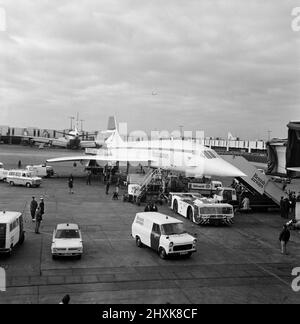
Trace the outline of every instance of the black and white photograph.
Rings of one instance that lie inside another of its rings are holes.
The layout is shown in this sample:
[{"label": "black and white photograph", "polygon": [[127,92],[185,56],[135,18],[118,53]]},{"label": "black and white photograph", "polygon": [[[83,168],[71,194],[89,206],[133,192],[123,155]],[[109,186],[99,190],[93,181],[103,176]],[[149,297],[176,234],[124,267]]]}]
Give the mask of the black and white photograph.
[{"label": "black and white photograph", "polygon": [[293,0],[0,0],[0,304],[92,304],[97,306],[97,319],[129,321],[166,319],[199,320],[202,306],[210,304],[300,304],[300,1]]}]

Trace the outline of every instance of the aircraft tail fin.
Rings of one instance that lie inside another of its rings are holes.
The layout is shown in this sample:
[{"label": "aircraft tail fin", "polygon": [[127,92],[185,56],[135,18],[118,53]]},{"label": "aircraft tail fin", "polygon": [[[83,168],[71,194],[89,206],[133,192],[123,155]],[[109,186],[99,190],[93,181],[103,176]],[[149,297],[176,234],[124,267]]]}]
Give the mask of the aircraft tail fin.
[{"label": "aircraft tail fin", "polygon": [[108,120],[108,124],[107,129],[105,132],[103,132],[105,135],[105,140],[106,144],[117,145],[121,145],[124,143],[120,135],[119,135],[116,118],[115,116],[110,116]]},{"label": "aircraft tail fin", "polygon": [[112,132],[117,130],[117,126],[116,117],[112,116],[110,116],[108,120],[108,122],[107,131]]}]

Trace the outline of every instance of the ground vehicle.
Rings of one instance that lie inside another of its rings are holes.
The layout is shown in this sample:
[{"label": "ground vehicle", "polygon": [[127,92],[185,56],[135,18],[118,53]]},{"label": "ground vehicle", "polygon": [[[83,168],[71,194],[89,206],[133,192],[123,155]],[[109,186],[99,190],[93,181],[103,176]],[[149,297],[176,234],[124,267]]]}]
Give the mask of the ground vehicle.
[{"label": "ground vehicle", "polygon": [[44,164],[42,165],[30,165],[26,166],[26,170],[30,172],[31,172],[32,175],[39,177],[46,177],[48,178],[54,175],[54,170],[52,166],[48,166]]},{"label": "ground vehicle", "polygon": [[4,169],[3,163],[0,162],[0,181],[6,181],[7,176],[8,172],[9,171]]},{"label": "ground vehicle", "polygon": [[42,184],[42,179],[39,177],[32,176],[30,172],[27,170],[10,170],[7,175],[6,182],[10,184],[11,186],[18,185],[25,186],[29,188],[32,187],[38,187]]},{"label": "ground vehicle", "polygon": [[54,231],[52,240],[51,251],[53,259],[59,256],[76,256],[79,258],[81,258],[83,251],[82,235],[78,225],[74,224],[59,224]]},{"label": "ground vehicle", "polygon": [[2,211],[0,214],[0,252],[11,253],[13,249],[16,245],[24,243],[25,237],[23,217],[22,213],[9,211]]},{"label": "ground vehicle", "polygon": [[200,225],[216,223],[219,224],[233,224],[234,213],[233,206],[229,204],[221,203],[217,203],[214,199],[200,198],[195,195],[188,193],[170,193],[170,206],[173,211],[187,218],[193,222]]},{"label": "ground vehicle", "polygon": [[218,188],[217,188],[214,197],[213,195],[214,200],[215,200],[222,203],[228,203],[232,205],[237,206],[238,204],[237,194],[235,189],[228,187],[220,187]]},{"label": "ground vehicle", "polygon": [[212,181],[208,183],[192,182],[189,183],[188,186],[189,191],[195,191],[200,193],[203,195],[211,195],[216,192],[217,189],[223,186],[221,181]]},{"label": "ground vehicle", "polygon": [[160,257],[163,259],[170,255],[185,255],[189,257],[194,252],[196,252],[196,246],[197,240],[191,235],[184,231],[183,222],[171,217],[159,213],[151,212],[145,212],[143,213],[137,213],[134,221],[132,225],[132,237],[136,240],[136,244],[138,247],[147,246],[158,252]]}]

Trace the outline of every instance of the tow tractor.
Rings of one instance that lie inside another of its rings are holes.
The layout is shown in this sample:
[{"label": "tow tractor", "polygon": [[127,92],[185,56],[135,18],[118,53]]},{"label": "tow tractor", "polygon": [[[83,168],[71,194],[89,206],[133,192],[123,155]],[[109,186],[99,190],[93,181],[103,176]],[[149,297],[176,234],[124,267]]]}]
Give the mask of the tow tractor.
[{"label": "tow tractor", "polygon": [[229,204],[225,203],[218,203],[215,199],[207,198],[202,197],[200,194],[194,193],[170,193],[170,207],[175,213],[180,215],[199,225],[212,224],[225,224],[229,225],[233,224],[234,213],[233,206]]}]

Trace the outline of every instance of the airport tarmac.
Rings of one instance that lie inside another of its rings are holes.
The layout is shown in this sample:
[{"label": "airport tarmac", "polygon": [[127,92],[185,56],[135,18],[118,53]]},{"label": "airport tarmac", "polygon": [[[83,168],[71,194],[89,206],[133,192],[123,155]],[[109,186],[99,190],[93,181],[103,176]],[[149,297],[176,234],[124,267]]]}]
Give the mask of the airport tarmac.
[{"label": "airport tarmac", "polygon": [[[175,303],[179,304],[202,303],[300,303],[300,294],[292,291],[291,284],[293,279],[291,275],[293,267],[300,267],[299,247],[300,241],[300,233],[295,231],[291,233],[291,241],[288,247],[290,254],[286,256],[281,255],[278,237],[284,222],[276,212],[236,215],[235,223],[232,227],[197,226],[173,213],[167,206],[160,207],[160,211],[183,220],[188,231],[198,236],[198,251],[189,259],[180,258],[161,260],[155,252],[146,248],[140,249],[135,246],[135,242],[130,236],[132,222],[136,213],[144,208],[120,201],[113,201],[111,195],[106,196],[103,183],[93,181],[91,186],[87,186],[83,177],[82,166],[62,165],[53,165],[61,178],[45,179],[40,189],[30,189],[19,187],[11,187],[5,183],[0,183],[0,210],[26,211],[26,239],[24,245],[16,249],[11,257],[0,257],[0,265],[7,270],[7,292],[0,292],[0,303],[58,303],[65,294],[70,294],[72,303],[115,303],[119,304],[150,303]],[[81,260],[64,259],[52,261],[50,249],[53,230],[57,223],[72,222],[79,224],[82,230],[85,250]],[[23,165],[40,163],[51,157],[70,155],[75,153],[64,150],[40,150],[28,147],[0,145],[0,161],[10,168],[15,167],[20,159]],[[30,219],[28,203],[33,195],[37,197],[41,195],[45,198],[45,214],[40,236],[34,233],[34,226]],[[70,173],[75,174],[74,195],[68,193],[66,177]]]}]

